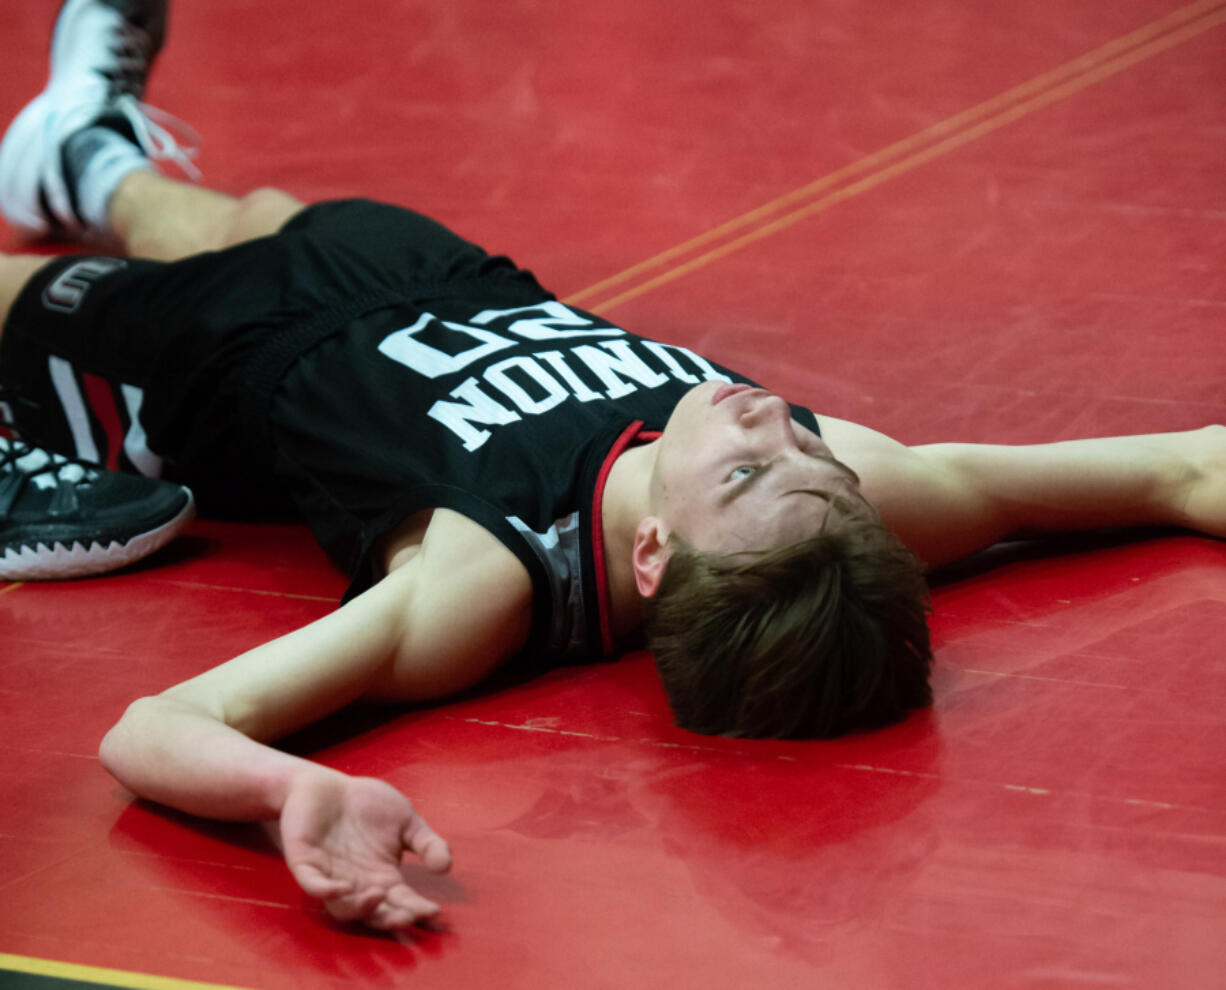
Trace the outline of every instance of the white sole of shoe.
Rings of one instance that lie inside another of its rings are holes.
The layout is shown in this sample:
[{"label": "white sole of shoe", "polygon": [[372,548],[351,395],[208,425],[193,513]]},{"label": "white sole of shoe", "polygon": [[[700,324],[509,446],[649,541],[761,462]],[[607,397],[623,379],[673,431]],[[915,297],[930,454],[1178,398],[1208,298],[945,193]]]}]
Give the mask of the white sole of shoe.
[{"label": "white sole of shoe", "polygon": [[195,516],[194,500],[190,499],[178,515],[158,528],[135,536],[124,542],[114,541],[108,544],[92,542],[87,546],[78,541],[68,545],[58,542],[49,546],[45,544],[8,551],[0,558],[0,580],[19,581],[61,580],[92,576],[119,569],[151,555],[176,538]]}]

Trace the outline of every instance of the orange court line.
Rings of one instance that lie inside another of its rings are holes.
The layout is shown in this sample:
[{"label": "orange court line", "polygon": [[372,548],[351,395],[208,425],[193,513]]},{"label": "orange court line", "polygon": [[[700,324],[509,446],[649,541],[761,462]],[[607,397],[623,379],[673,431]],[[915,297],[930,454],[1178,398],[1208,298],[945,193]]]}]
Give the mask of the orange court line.
[{"label": "orange court line", "polygon": [[177,586],[266,596],[320,602],[335,605],[337,601],[337,596],[326,596],[302,593],[294,593],[275,590],[259,589],[180,580],[173,580],[168,582]]},{"label": "orange court line", "polygon": [[[320,602],[331,604],[336,604],[336,596],[329,596],[258,589],[184,581],[170,581],[175,585],[216,590]],[[25,582],[17,582],[0,587],[0,596],[23,587]]]},{"label": "orange court line", "polygon": [[[1226,20],[1226,0],[1199,0],[1035,78],[889,146],[580,291],[566,297],[566,301],[603,312],[676,279],[816,213],[915,168],[1195,36]],[[660,268],[664,271],[623,292],[589,303],[604,292]],[[754,229],[672,267],[665,266],[747,227]],[[814,200],[815,196],[867,171],[868,176]],[[796,208],[769,221],[770,216],[797,204]]]},{"label": "orange court line", "polygon": [[4,970],[67,980],[128,988],[135,990],[234,990],[234,988],[219,984],[208,983],[72,964],[49,960],[0,953],[0,981]]}]

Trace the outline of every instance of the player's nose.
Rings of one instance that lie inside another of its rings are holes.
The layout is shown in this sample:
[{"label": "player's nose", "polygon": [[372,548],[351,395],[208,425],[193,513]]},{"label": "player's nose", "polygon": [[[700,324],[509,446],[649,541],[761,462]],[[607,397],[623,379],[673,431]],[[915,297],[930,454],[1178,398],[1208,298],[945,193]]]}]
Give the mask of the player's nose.
[{"label": "player's nose", "polygon": [[741,417],[742,425],[747,428],[761,430],[769,433],[788,447],[797,446],[797,441],[792,425],[791,409],[787,402],[780,396],[768,393],[759,397],[747,406]]}]

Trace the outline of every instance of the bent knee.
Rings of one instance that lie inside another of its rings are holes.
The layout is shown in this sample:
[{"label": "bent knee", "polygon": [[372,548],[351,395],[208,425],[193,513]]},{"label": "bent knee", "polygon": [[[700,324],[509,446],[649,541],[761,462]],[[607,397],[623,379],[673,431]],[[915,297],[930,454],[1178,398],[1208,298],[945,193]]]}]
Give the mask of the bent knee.
[{"label": "bent knee", "polygon": [[238,200],[229,219],[223,238],[223,246],[229,246],[259,237],[276,233],[295,215],[303,209],[306,204],[281,190],[269,187],[254,189]]}]

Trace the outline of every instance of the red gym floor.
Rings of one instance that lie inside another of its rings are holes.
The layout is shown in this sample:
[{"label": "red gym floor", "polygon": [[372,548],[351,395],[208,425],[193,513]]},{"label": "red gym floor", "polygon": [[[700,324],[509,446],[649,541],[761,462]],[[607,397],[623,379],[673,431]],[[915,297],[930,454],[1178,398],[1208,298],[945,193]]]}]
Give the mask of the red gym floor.
[{"label": "red gym floor", "polygon": [[[1226,544],[1186,534],[1153,533],[1004,548],[936,583],[936,707],[891,730],[837,742],[780,744],[709,739],[673,729],[649,656],[639,654],[427,712],[353,712],[290,744],[332,766],[386,778],[410,794],[456,850],[455,873],[419,886],[446,905],[444,930],[384,938],[336,927],[302,897],[258,828],[204,824],[132,801],[98,766],[96,743],[125,705],[330,610],[343,585],[302,528],[202,524],[147,566],[108,579],[59,585],[0,585],[0,985],[28,972],[146,987],[197,981],[240,987],[773,988],[1221,987],[1226,960]],[[200,130],[208,181],[230,192],[275,183],[309,200],[358,192],[415,206],[532,266],[559,293],[641,332],[701,349],[823,412],[859,420],[911,443],[950,439],[1019,442],[1186,428],[1226,420],[1226,1],[1004,0],[982,3],[815,0],[423,1],[217,0],[180,4],[150,98]],[[0,116],[7,120],[42,83],[52,0],[7,0],[0,8]]]}]

